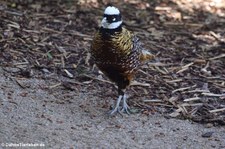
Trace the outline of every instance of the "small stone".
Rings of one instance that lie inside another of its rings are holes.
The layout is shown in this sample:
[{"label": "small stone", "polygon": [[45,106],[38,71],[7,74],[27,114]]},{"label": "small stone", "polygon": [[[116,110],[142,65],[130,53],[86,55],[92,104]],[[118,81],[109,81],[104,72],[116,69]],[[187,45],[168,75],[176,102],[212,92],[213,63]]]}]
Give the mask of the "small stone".
[{"label": "small stone", "polygon": [[207,132],[203,134],[202,135],[203,138],[207,138],[211,137],[214,132]]},{"label": "small stone", "polygon": [[207,128],[209,128],[213,127],[213,124],[212,123],[208,123],[204,126]]}]

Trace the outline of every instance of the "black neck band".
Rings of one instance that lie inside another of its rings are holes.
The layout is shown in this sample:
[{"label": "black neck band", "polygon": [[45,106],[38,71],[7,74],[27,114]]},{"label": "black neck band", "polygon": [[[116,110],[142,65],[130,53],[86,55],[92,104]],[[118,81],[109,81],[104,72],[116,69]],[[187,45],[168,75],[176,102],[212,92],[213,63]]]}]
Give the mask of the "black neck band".
[{"label": "black neck band", "polygon": [[100,32],[104,34],[108,34],[111,35],[116,33],[117,32],[121,32],[122,30],[122,23],[121,25],[114,29],[107,29],[102,27],[100,28]]}]

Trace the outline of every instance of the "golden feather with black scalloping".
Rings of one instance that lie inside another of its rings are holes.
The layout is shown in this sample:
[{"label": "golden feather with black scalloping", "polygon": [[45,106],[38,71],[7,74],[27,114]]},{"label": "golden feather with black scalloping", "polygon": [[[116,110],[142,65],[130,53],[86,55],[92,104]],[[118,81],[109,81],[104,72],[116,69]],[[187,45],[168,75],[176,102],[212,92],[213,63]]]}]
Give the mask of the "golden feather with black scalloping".
[{"label": "golden feather with black scalloping", "polygon": [[125,89],[130,83],[141,61],[140,59],[141,55],[141,49],[140,44],[138,40],[131,32],[124,28],[118,29],[118,31],[114,31],[101,28],[95,35],[93,40],[92,42],[91,51],[90,51],[93,58],[95,62],[98,67],[105,75],[109,77],[109,79],[117,84],[119,89]]}]

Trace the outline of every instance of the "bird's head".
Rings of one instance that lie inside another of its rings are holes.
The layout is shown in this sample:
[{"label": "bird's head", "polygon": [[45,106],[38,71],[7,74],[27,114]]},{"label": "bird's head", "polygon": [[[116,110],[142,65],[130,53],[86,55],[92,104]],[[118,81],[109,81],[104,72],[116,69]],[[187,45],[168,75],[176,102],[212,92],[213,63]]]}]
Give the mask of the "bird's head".
[{"label": "bird's head", "polygon": [[121,15],[119,9],[113,6],[109,6],[105,9],[103,18],[101,24],[101,26],[105,29],[115,29],[119,27],[120,25],[121,27],[122,21]]}]

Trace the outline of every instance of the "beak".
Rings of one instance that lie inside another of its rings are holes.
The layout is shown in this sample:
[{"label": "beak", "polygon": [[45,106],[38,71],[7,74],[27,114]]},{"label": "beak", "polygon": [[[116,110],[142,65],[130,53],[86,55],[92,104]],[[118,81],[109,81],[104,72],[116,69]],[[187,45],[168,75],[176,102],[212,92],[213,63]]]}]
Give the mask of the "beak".
[{"label": "beak", "polygon": [[102,20],[101,24],[103,25],[101,26],[108,27],[109,23],[108,24],[107,20],[105,16]]}]

